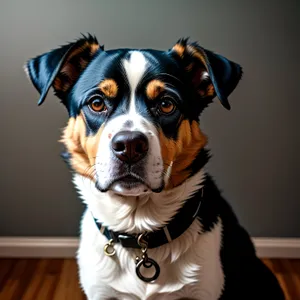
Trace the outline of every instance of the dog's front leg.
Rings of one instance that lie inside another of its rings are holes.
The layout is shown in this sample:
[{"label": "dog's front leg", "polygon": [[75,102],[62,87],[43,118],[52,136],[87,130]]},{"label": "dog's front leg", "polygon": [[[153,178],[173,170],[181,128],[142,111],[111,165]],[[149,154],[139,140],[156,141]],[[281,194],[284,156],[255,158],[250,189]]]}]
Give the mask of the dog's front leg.
[{"label": "dog's front leg", "polygon": [[85,294],[87,298],[87,300],[121,300],[120,295],[116,295],[118,294],[112,289],[107,287],[102,286],[104,287],[99,288],[99,286],[95,287],[96,286],[91,286],[83,288]]},{"label": "dog's front leg", "polygon": [[[113,291],[106,291],[111,293],[110,297],[106,292],[104,294],[102,290],[99,294],[98,292],[100,291],[93,291],[95,292],[88,291],[86,292],[87,300],[140,300],[140,299],[133,296],[128,295],[124,295],[118,294],[117,296],[117,293]],[[114,295],[116,296],[111,296]],[[188,300],[187,298],[186,300]]]},{"label": "dog's front leg", "polygon": [[87,300],[116,300],[118,299],[115,295],[112,289],[103,287],[104,288],[99,288],[99,286],[95,287],[96,286],[91,286],[85,285],[84,284],[83,289],[85,296],[86,294]]}]

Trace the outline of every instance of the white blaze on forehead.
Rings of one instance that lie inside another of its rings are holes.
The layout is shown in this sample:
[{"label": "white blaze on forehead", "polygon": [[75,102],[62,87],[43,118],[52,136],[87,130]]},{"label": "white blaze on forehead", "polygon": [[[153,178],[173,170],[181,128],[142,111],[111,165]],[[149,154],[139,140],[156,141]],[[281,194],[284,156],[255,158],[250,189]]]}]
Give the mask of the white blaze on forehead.
[{"label": "white blaze on forehead", "polygon": [[132,51],[129,60],[124,60],[123,64],[131,91],[130,102],[129,111],[134,113],[136,112],[135,107],[135,92],[136,88],[141,80],[146,70],[147,62],[145,57],[141,52],[137,51]]}]

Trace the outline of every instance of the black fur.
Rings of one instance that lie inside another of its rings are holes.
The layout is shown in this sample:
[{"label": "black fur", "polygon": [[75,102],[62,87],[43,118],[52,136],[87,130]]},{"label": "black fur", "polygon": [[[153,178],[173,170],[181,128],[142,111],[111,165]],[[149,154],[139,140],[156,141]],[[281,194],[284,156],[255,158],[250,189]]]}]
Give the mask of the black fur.
[{"label": "black fur", "polygon": [[221,259],[225,280],[225,285],[221,300],[230,300],[234,299],[251,300],[264,300],[268,299],[277,300],[284,300],[284,295],[275,276],[267,267],[256,255],[255,249],[251,239],[248,233],[240,224],[237,218],[229,204],[222,196],[211,177],[208,175],[204,184],[205,185],[203,199],[199,213],[200,218],[205,230],[210,231],[217,222],[218,218],[221,219],[223,232],[222,237]]}]

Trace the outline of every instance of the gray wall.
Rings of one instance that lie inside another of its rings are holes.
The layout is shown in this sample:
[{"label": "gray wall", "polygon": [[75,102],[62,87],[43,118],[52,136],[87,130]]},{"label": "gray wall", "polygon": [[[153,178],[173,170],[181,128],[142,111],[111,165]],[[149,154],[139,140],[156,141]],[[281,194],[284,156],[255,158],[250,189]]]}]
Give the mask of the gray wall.
[{"label": "gray wall", "polygon": [[189,36],[207,48],[218,52],[243,65],[245,74],[239,86],[230,98],[232,109],[229,113],[217,102],[208,109],[202,120],[202,128],[209,135],[213,158],[209,165],[209,170],[215,177],[226,198],[230,201],[241,221],[253,236],[300,237],[300,202],[298,189],[300,164],[299,116],[300,112],[299,85],[299,3],[291,0],[279,1],[157,1],[81,1],[61,0],[5,1],[0,2],[0,94],[1,102],[0,132],[1,136],[0,159],[1,178],[0,235],[23,236],[72,236],[78,234],[80,216],[83,208],[72,186],[70,173],[59,157],[61,147],[57,142],[68,117],[63,107],[51,93],[43,106],[36,107],[38,95],[25,76],[22,67],[27,59],[79,37],[80,32],[96,34],[99,40],[106,48],[123,47],[147,47],[163,49],[169,49],[179,37]]}]

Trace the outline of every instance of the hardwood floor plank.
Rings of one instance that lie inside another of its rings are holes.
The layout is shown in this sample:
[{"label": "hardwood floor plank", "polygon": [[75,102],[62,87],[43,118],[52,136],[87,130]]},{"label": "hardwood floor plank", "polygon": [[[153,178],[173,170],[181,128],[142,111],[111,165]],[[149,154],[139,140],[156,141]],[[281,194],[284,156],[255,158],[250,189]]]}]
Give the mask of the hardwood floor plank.
[{"label": "hardwood floor plank", "polygon": [[20,283],[19,278],[21,277],[25,270],[27,265],[27,260],[25,259],[19,259],[21,260],[17,260],[13,268],[4,284],[2,291],[0,293],[0,299],[3,300],[17,300],[12,297],[16,293]]},{"label": "hardwood floor plank", "polygon": [[271,259],[271,263],[272,262],[275,274],[279,281],[286,296],[286,300],[293,300],[297,299],[294,295],[294,290],[291,284],[291,279],[290,274],[289,274],[285,264],[284,263],[285,260],[273,259]]},{"label": "hardwood floor plank", "polygon": [[35,272],[28,285],[26,290],[21,299],[22,300],[30,300],[37,299],[36,296],[39,291],[40,288],[42,288],[42,282],[46,273],[46,269],[48,264],[48,260],[44,259],[40,259],[42,260],[38,260],[37,265]]},{"label": "hardwood floor plank", "polygon": [[26,291],[33,276],[36,270],[38,260],[34,259],[29,259],[26,264],[26,266],[23,273],[20,273],[18,279],[18,287],[15,291],[12,297],[12,299],[21,299],[23,295]]},{"label": "hardwood floor plank", "polygon": [[282,267],[284,270],[283,277],[285,281],[288,290],[289,296],[290,294],[291,299],[297,299],[297,292],[293,279],[292,272],[289,271],[288,263],[286,262],[289,260],[278,260],[277,263],[282,265]]},{"label": "hardwood floor plank", "polygon": [[78,269],[77,264],[75,260],[72,261],[72,265],[71,272],[75,275],[71,277],[71,284],[70,282],[71,287],[74,291],[74,298],[71,299],[78,300],[86,300],[86,298],[83,292],[80,287],[78,275]]},{"label": "hardwood floor plank", "polygon": [[296,261],[290,260],[292,259],[288,259],[283,261],[284,264],[285,262],[286,267],[291,278],[292,284],[294,289],[294,293],[295,297],[296,297],[300,295],[300,276],[299,272],[297,275],[297,272],[295,268],[292,266],[296,265]]},{"label": "hardwood floor plank", "polygon": [[290,259],[291,265],[292,263],[292,267],[294,271],[294,272],[298,274],[298,278],[300,275],[300,259]]},{"label": "hardwood floor plank", "polygon": [[0,262],[0,294],[5,285],[6,280],[9,278],[10,272],[12,272],[14,266],[17,261],[16,259],[1,259]]},{"label": "hardwood floor plank", "polygon": [[286,271],[284,267],[283,266],[279,264],[278,260],[270,259],[263,259],[263,261],[266,265],[274,273],[278,280],[280,285],[282,288],[286,298],[286,300],[294,300],[291,295],[288,287],[286,281],[287,279],[285,275],[284,275]]},{"label": "hardwood floor plank", "polygon": [[[30,300],[39,300],[37,299],[46,300],[53,300],[53,297],[58,284],[62,267],[64,260],[60,259],[51,259],[47,261],[47,265],[45,271],[45,273],[41,282],[40,287],[37,292],[35,296],[36,297]],[[63,298],[60,300],[67,299],[72,299],[70,298]]]},{"label": "hardwood floor plank", "polygon": [[[48,274],[47,273],[43,279],[41,287],[36,295],[36,299],[50,300],[54,299],[50,296],[53,295],[53,290],[55,289],[56,283],[56,277]],[[30,299],[33,300],[35,299]]]},{"label": "hardwood floor plank", "polygon": [[67,298],[74,300],[82,300],[84,299],[80,289],[79,286],[77,271],[77,266],[75,261],[70,259],[66,259],[63,264],[62,272],[61,272],[58,286],[57,286],[53,299],[54,300],[68,299]]}]

